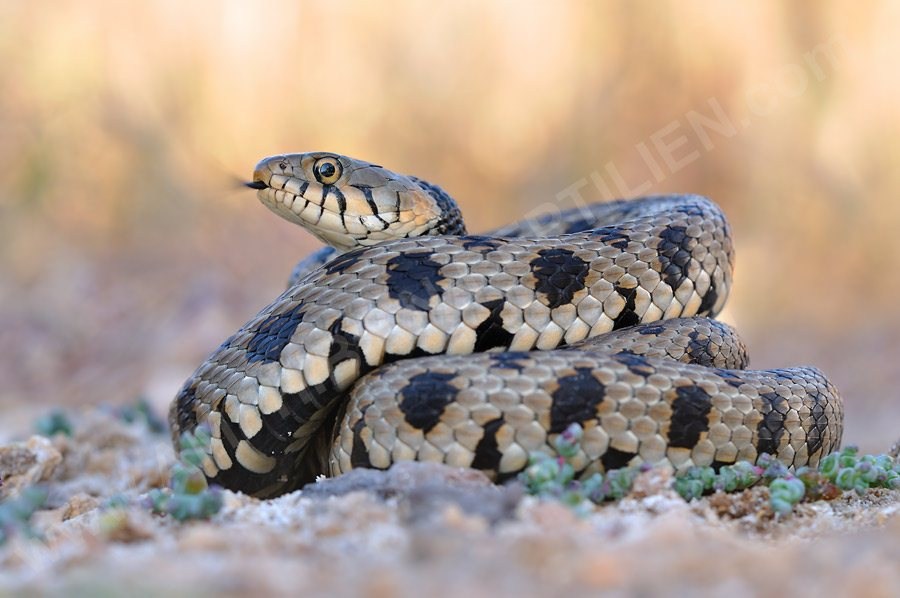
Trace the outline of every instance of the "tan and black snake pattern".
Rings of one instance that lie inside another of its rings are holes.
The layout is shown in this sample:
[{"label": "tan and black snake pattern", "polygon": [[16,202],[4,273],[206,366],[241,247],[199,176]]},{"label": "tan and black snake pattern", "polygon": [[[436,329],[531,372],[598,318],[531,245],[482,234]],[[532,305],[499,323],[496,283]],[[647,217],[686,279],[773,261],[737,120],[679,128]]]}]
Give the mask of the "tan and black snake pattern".
[{"label": "tan and black snake pattern", "polygon": [[467,235],[456,203],[438,187],[368,163],[333,154],[311,153],[269,157],[258,164],[251,185],[265,205],[333,246],[300,263],[289,289],[224,342],[187,381],[169,410],[173,436],[207,423],[213,435],[202,467],[211,482],[265,498],[295,489],[321,474],[337,474],[355,467],[386,468],[397,460],[426,460],[476,468],[501,481],[524,469],[532,451],[553,451],[553,438],[575,421],[585,428],[579,464],[587,473],[641,463],[668,463],[679,471],[692,465],[724,465],[770,453],[789,465],[813,464],[840,444],[843,406],[834,386],[815,368],[746,371],[747,353],[730,327],[711,319],[723,307],[732,281],[733,253],[729,227],[720,209],[707,198],[691,195],[660,196],[606,203],[525,221],[479,236]]}]

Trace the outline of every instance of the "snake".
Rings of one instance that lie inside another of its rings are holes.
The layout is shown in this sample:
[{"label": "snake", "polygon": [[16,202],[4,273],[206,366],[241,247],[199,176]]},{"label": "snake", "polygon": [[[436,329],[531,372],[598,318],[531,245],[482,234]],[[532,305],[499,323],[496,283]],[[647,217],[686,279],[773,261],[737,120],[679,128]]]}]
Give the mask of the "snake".
[{"label": "snake", "polygon": [[695,466],[720,467],[770,454],[790,467],[813,465],[841,444],[844,405],[834,385],[814,366],[751,371],[746,347],[732,327],[715,319],[728,297],[733,278],[734,251],[729,223],[719,206],[706,197],[684,193],[593,203],[527,218],[484,234],[469,234],[457,203],[438,185],[340,154],[312,152],[271,156],[257,163],[249,183],[262,203],[279,216],[302,226],[327,245],[295,267],[288,288],[216,349],[183,385],[168,410],[173,440],[204,427],[202,469],[209,482],[264,499],[293,491],[321,476],[335,476],[358,467],[384,469],[401,460],[429,461],[480,470],[498,484],[515,477],[538,452],[556,455],[556,439],[577,423],[582,436],[571,462],[579,476],[647,463],[681,472]]}]

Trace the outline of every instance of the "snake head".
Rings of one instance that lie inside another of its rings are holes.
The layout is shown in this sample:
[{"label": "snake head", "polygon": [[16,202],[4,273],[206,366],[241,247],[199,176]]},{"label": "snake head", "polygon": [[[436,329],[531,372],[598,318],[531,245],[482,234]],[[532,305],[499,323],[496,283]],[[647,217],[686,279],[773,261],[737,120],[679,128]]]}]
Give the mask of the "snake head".
[{"label": "snake head", "polygon": [[276,214],[307,229],[319,239],[343,252],[357,247],[371,245],[385,240],[433,234],[466,234],[456,203],[441,189],[417,178],[398,174],[377,165],[332,153],[311,152],[272,156],[262,160],[255,166],[253,181],[245,185],[258,190],[259,200]]}]

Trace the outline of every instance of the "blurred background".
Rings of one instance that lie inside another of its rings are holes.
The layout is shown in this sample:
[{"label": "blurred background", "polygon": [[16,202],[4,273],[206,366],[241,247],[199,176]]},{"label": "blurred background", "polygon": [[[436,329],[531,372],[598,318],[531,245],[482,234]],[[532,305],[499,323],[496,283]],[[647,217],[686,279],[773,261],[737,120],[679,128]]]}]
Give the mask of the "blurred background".
[{"label": "blurred background", "polygon": [[896,261],[900,254],[900,79],[896,75],[900,3],[656,2],[522,4],[518,2],[265,2],[56,0],[49,2],[0,2],[0,417],[0,437],[22,435],[30,419],[53,406],[124,403],[144,395],[161,412],[203,357],[280,292],[293,263],[317,244],[308,234],[270,214],[240,182],[261,156],[290,151],[329,150],[365,159],[439,183],[458,199],[474,232],[526,215],[614,197],[667,192],[695,192],[720,202],[732,222],[737,250],[736,284],[723,319],[737,325],[750,346],[756,368],[814,363],[826,371],[846,397],[846,441],[882,452],[900,435],[900,290]]}]

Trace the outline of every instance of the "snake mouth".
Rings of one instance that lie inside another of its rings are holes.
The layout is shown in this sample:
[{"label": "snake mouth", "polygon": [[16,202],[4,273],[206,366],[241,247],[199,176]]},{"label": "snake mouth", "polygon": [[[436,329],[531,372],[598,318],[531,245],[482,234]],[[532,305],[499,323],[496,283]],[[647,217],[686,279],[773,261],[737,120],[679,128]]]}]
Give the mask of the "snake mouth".
[{"label": "snake mouth", "polygon": [[244,185],[245,186],[252,189],[260,190],[268,188],[270,186],[265,182],[257,180],[250,182],[245,182]]}]

